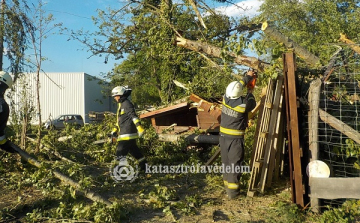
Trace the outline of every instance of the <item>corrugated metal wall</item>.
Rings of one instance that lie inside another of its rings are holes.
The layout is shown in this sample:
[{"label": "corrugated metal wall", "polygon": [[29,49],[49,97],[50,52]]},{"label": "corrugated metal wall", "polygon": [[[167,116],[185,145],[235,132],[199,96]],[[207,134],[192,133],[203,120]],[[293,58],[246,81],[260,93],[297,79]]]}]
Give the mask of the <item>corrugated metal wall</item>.
[{"label": "corrugated metal wall", "polygon": [[[84,77],[89,75],[82,72],[75,73],[54,73],[40,74],[40,97],[42,121],[46,121],[50,116],[54,118],[62,114],[80,114],[87,122],[87,113],[91,110],[87,110],[87,103],[92,104],[88,108],[98,111],[108,111],[109,103],[102,104],[94,101],[102,98],[101,87],[96,80],[91,81],[87,78]],[[27,98],[32,98],[33,104],[36,110],[36,74],[33,73],[23,74],[21,78],[28,84]],[[22,112],[19,110],[22,96],[21,90],[25,87],[22,83],[24,81],[18,80],[15,86],[16,86],[13,98],[6,101],[14,100],[16,112]],[[84,91],[90,86],[91,90]],[[39,121],[36,117],[33,121]],[[87,94],[86,101],[85,98],[85,94]],[[88,87],[84,85],[89,85]]]},{"label": "corrugated metal wall", "polygon": [[91,111],[100,112],[104,111],[108,111],[115,112],[116,110],[116,103],[115,105],[114,100],[111,96],[111,94],[108,86],[104,86],[104,84],[99,82],[101,81],[97,78],[86,74],[84,76],[84,80],[85,86],[84,84],[85,92],[84,98],[85,104],[85,110],[86,114],[85,118],[87,123],[89,118],[87,114]]}]

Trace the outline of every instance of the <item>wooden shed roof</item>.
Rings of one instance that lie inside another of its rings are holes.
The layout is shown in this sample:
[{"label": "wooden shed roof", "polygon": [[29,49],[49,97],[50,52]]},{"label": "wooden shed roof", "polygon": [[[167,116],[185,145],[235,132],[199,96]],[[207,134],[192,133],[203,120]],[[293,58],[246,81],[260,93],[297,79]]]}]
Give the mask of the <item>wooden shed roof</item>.
[{"label": "wooden shed roof", "polygon": [[182,103],[176,104],[168,107],[153,111],[142,114],[140,116],[141,120],[143,118],[149,118],[163,115],[178,111],[190,108],[188,102],[184,102]]}]

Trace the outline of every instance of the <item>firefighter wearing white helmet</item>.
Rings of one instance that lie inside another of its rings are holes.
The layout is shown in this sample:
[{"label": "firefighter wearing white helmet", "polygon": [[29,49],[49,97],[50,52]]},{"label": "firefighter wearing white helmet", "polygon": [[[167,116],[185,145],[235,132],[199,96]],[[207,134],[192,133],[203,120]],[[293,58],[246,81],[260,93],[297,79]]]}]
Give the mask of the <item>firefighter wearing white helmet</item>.
[{"label": "firefighter wearing white helmet", "polygon": [[230,99],[238,99],[241,95],[242,97],[243,92],[243,88],[244,82],[242,81],[233,81],[227,86],[226,91],[226,97]]},{"label": "firefighter wearing white helmet", "polygon": [[11,88],[13,84],[13,81],[11,77],[8,73],[4,71],[0,71],[0,148],[8,152],[13,153],[16,151],[11,147],[11,143],[10,142],[6,137],[5,133],[5,129],[7,125],[9,114],[9,107],[7,103],[4,98],[5,91],[9,88]]},{"label": "firefighter wearing white helmet", "polygon": [[137,144],[136,139],[140,137],[144,134],[144,130],[140,124],[140,121],[137,115],[133,104],[130,99],[130,97],[132,90],[127,86],[116,86],[112,91],[112,95],[118,104],[117,115],[117,123],[116,127],[112,131],[112,136],[117,137],[118,144],[116,154],[117,157],[126,156],[129,152],[139,163],[139,167],[144,170],[146,161]]},{"label": "firefighter wearing white helmet", "polygon": [[233,170],[241,170],[240,166],[244,158],[244,139],[245,131],[248,125],[248,114],[256,105],[255,98],[250,91],[245,97],[243,94],[243,89],[246,89],[247,84],[253,79],[253,72],[249,72],[241,81],[234,81],[229,84],[226,89],[225,95],[223,96],[220,129],[220,136],[219,140],[221,151],[222,164],[224,165],[224,170],[230,169],[232,172],[224,171],[223,176],[224,182],[229,199],[232,199],[239,195],[240,189],[239,180],[242,173]]}]

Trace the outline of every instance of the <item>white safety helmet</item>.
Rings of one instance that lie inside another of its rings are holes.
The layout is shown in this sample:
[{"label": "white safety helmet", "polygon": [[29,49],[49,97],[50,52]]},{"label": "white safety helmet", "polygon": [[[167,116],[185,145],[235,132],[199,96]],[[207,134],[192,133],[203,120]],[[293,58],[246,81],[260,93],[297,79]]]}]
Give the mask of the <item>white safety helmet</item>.
[{"label": "white safety helmet", "polygon": [[243,84],[241,82],[237,81],[233,81],[227,86],[226,91],[226,97],[230,99],[236,99],[240,97],[243,93]]},{"label": "white safety helmet", "polygon": [[12,77],[10,76],[8,72],[2,71],[0,71],[0,81],[4,83],[10,88],[12,87],[13,83]]},{"label": "white safety helmet", "polygon": [[114,88],[113,87],[112,93],[112,97],[120,95],[119,96],[125,95],[124,94],[125,92],[132,89],[127,88],[129,87],[127,86],[118,86]]}]

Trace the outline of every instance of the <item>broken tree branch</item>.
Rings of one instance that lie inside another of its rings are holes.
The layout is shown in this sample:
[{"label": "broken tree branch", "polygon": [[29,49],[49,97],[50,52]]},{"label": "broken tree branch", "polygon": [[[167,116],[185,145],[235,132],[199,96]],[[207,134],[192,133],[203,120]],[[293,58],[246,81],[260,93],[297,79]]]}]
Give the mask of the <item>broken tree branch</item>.
[{"label": "broken tree branch", "polygon": [[[51,153],[62,160],[67,162],[74,163],[75,163],[75,162],[67,158],[62,156],[60,153],[55,150],[49,148],[44,145],[45,144],[40,143],[40,149],[44,149],[49,152]],[[36,143],[36,140],[32,138],[28,137],[26,137],[28,140],[34,143]]]},{"label": "broken tree branch", "polygon": [[190,5],[191,5],[195,12],[202,26],[206,29],[207,29],[207,28],[199,11],[194,1],[193,0],[189,0]]},{"label": "broken tree branch", "polygon": [[346,44],[353,50],[357,53],[360,54],[360,46],[354,42],[352,40],[348,39],[346,35],[341,33],[340,35],[340,39],[339,39],[340,41],[345,43]]},{"label": "broken tree branch", "polygon": [[311,65],[311,66],[315,66],[320,65],[320,59],[316,56],[295,42],[284,35],[273,27],[269,26],[267,22],[262,23],[262,31],[267,35],[276,41],[280,43],[282,43],[288,48],[293,48],[295,53],[307,63]]},{"label": "broken tree branch", "polygon": [[[77,190],[83,193],[86,197],[95,202],[99,202],[104,204],[108,206],[112,205],[111,202],[92,191],[90,190],[83,190],[81,189],[81,185],[77,182],[73,180],[65,175],[55,170],[54,171],[50,170],[48,170],[52,172],[55,177],[59,179],[64,183],[73,187]],[[34,158],[30,156],[27,152],[24,151],[16,145],[12,143],[11,144],[12,147],[21,157],[32,165],[37,167],[40,168],[42,167],[42,164]]]},{"label": "broken tree branch", "polygon": [[320,119],[331,126],[347,136],[354,141],[359,144],[360,144],[360,133],[355,130],[343,122],[332,116],[326,112],[321,109],[319,109],[319,111]]},{"label": "broken tree branch", "polygon": [[[222,50],[220,47],[218,47],[205,43],[202,42],[189,40],[182,37],[176,36],[177,46],[180,46],[194,51],[200,53],[205,53],[208,55],[215,56],[213,57],[221,58]],[[235,63],[242,65],[258,70],[260,72],[265,72],[263,71],[270,66],[266,63],[254,57],[250,57],[241,55],[236,55],[235,53],[231,52],[226,52],[227,55],[233,58]]]},{"label": "broken tree branch", "polygon": [[333,54],[327,66],[325,67],[327,67],[324,73],[322,81],[324,82],[327,81],[327,80],[332,72],[333,72],[334,68],[333,67],[336,61],[336,59],[338,56],[338,55],[342,50],[343,49],[339,46],[334,45],[336,46],[334,47],[338,47],[337,51]]}]

